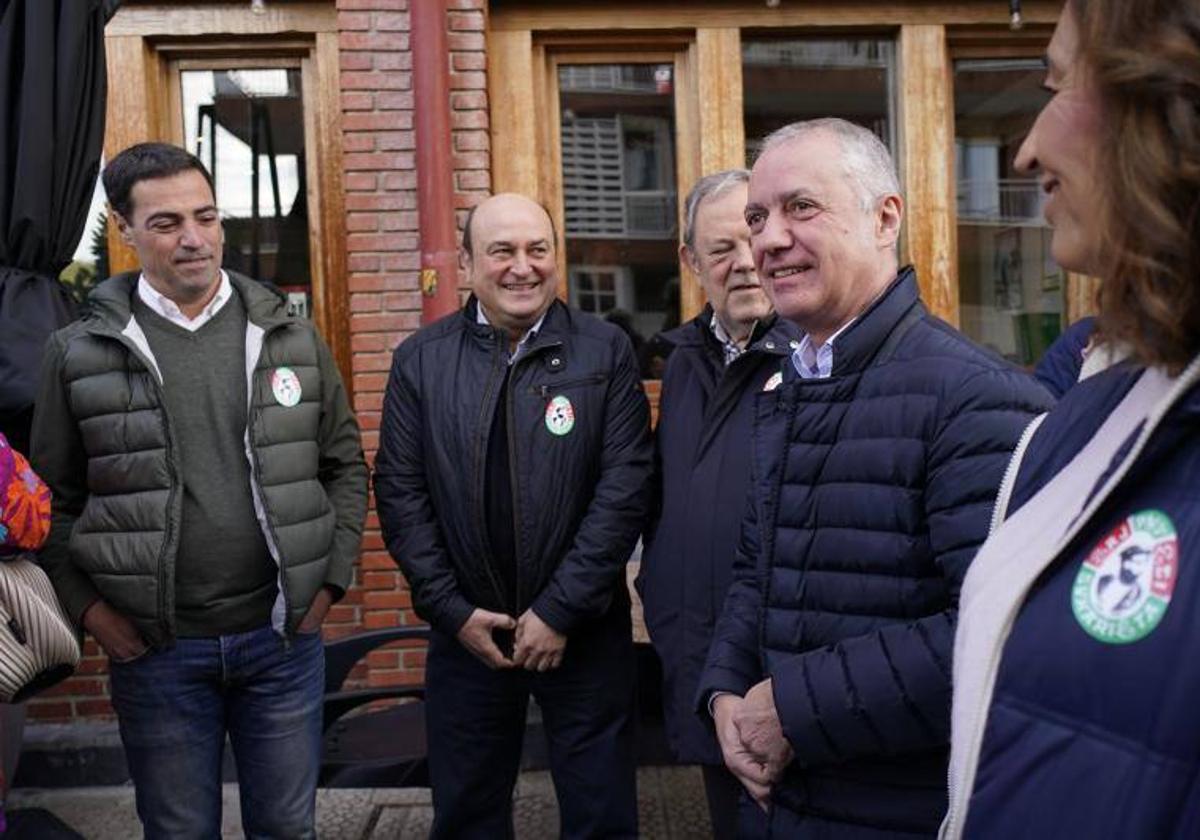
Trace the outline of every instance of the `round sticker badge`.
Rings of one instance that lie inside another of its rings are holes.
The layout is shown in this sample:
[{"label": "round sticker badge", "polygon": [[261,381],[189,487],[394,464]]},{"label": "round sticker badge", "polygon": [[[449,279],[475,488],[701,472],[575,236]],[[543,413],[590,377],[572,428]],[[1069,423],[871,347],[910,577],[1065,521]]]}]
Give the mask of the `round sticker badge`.
[{"label": "round sticker badge", "polygon": [[1071,597],[1073,613],[1080,626],[1095,639],[1108,644],[1128,644],[1142,639],[1156,628],[1168,608],[1178,574],[1179,550],[1177,534],[1171,519],[1162,511],[1151,509],[1133,514],[1106,535],[1085,559],[1075,578]]},{"label": "round sticker badge", "polygon": [[293,407],[300,403],[302,392],[302,388],[298,377],[294,371],[287,367],[279,367],[272,372],[271,382],[272,392],[277,402],[284,407]]},{"label": "round sticker badge", "polygon": [[557,395],[548,404],[545,413],[545,424],[548,431],[557,436],[562,436],[571,432],[575,424],[575,416],[573,407],[569,399],[563,395]]}]

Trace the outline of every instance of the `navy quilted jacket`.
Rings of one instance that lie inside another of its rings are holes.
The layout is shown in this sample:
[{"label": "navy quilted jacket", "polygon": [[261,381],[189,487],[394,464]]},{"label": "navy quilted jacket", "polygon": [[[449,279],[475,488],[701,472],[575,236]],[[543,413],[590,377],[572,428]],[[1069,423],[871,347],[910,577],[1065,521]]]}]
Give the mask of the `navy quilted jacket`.
[{"label": "navy quilted jacket", "polygon": [[[1181,840],[1200,837],[1200,656],[1200,485],[1200,386],[1192,386],[1167,414],[1111,494],[1030,591],[1003,648],[965,828],[966,838],[1093,838],[1097,840]],[[1031,438],[1009,504],[1010,515],[1023,505],[1080,451],[1132,386],[1141,370],[1122,365],[1091,377],[1072,388]],[[1113,559],[1095,572],[1096,586],[1087,586],[1095,550],[1106,544]],[[1108,473],[1128,458],[1132,435],[1109,467]],[[1137,564],[1138,547],[1153,554],[1153,563]],[[1125,578],[1125,572],[1141,569],[1137,578]]]},{"label": "navy quilted jacket", "polygon": [[796,759],[773,792],[774,804],[836,824],[933,833],[945,812],[952,648],[958,591],[966,569],[988,529],[994,496],[1012,448],[1032,416],[1048,408],[1052,399],[1031,377],[979,347],[927,312],[919,300],[915,272],[905,268],[886,292],[836,340],[831,378],[801,381],[790,364],[780,389],[756,396],[749,497],[731,585],[697,695],[697,709],[706,715],[708,698],[715,690],[742,694],[762,679],[772,677],[776,706]]}]

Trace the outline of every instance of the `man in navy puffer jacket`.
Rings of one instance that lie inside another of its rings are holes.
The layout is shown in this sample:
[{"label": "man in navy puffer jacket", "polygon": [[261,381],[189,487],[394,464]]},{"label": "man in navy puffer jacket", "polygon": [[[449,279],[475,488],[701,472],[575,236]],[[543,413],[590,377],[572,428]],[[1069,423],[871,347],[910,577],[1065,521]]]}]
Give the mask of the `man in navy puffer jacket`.
[{"label": "man in navy puffer jacket", "polygon": [[895,250],[904,211],[890,155],[872,132],[840,120],[820,120],[786,127],[767,138],[752,172],[746,214],[757,269],[779,313],[805,332],[778,389],[755,396],[749,494],[731,585],[700,683],[697,710],[713,718],[726,763],[769,816],[772,837],[896,838],[933,836],[945,811],[951,656],[958,589],[971,559],[987,533],[993,500],[1008,457],[1026,423],[1052,400],[1032,378],[975,345],[923,308],[912,268],[899,269]]}]

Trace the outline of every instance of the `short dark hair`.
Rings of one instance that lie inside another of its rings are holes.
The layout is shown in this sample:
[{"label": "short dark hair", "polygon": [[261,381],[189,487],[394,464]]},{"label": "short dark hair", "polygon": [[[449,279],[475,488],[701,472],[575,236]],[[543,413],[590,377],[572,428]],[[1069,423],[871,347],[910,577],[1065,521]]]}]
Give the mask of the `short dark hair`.
[{"label": "short dark hair", "polygon": [[204,177],[215,196],[215,188],[212,177],[200,159],[184,149],[174,145],[156,142],[146,142],[129,147],[117,154],[105,167],[102,174],[102,181],[108,201],[112,208],[126,220],[130,220],[133,210],[131,194],[134,186],[140,181],[168,177],[192,170],[199,171]]},{"label": "short dark hair", "polygon": [[[473,218],[476,210],[481,202],[479,202],[468,209],[463,225],[462,238],[462,247],[468,256],[473,257],[473,243],[471,230]],[[552,237],[552,244],[556,252],[558,247],[556,227],[553,216],[548,208],[541,202],[536,203],[544,210],[550,222]]]}]

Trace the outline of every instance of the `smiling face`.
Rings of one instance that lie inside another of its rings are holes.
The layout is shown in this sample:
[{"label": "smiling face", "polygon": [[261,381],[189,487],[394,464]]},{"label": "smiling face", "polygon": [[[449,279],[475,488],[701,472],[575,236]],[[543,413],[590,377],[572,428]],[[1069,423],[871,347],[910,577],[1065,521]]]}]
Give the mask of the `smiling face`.
[{"label": "smiling face", "polygon": [[223,230],[211,188],[201,172],[188,170],[174,175],[137,181],[130,191],[131,214],[128,219],[113,211],[119,230],[125,242],[135,248],[145,279],[158,292],[173,301],[186,313],[199,310],[216,291],[219,285],[223,240]]},{"label": "smiling face", "polygon": [[864,310],[896,275],[895,245],[902,217],[902,200],[895,194],[872,200],[868,209],[846,170],[840,139],[826,130],[815,130],[769,148],[752,167],[745,218],[750,229],[753,257],[759,275],[779,315],[794,322],[819,344]]},{"label": "smiling face", "polygon": [[694,247],[681,246],[681,252],[695,272],[716,315],[730,337],[740,341],[748,336],[755,323],[770,313],[770,302],[758,279],[750,247],[750,235],[744,215],[748,192],[745,184],[738,183],[702,201],[696,211],[694,226]]},{"label": "smiling face", "polygon": [[1079,38],[1075,10],[1067,3],[1048,48],[1045,86],[1053,96],[1043,108],[1017,154],[1015,165],[1022,173],[1040,172],[1040,186],[1048,196],[1044,210],[1046,219],[1053,229],[1051,251],[1055,261],[1068,270],[1097,274],[1101,264],[1102,195],[1097,175],[1101,110],[1098,97],[1088,81],[1086,71],[1078,56]]},{"label": "smiling face", "polygon": [[471,286],[489,322],[507,333],[511,342],[515,342],[538,321],[554,299],[558,283],[553,230],[545,210],[533,201],[518,195],[504,194],[487,199],[476,208],[471,220],[472,253],[464,253],[463,260],[469,275]]}]

